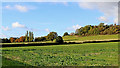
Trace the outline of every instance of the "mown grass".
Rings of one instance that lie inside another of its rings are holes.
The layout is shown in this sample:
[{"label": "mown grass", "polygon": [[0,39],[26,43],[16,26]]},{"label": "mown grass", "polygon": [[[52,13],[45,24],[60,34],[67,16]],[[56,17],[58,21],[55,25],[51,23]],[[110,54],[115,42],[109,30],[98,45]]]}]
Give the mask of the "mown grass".
[{"label": "mown grass", "polygon": [[63,39],[65,41],[86,41],[95,40],[99,40],[112,39],[110,40],[118,39],[118,34],[113,34],[115,35],[102,35],[90,36],[78,37],[80,36],[64,36]]},{"label": "mown grass", "polygon": [[21,62],[23,66],[27,65],[36,66],[117,66],[118,64],[118,42],[109,42],[107,43],[93,43],[77,44],[60,45],[54,46],[56,45],[52,46],[53,45],[49,46],[35,46],[19,47],[10,47],[2,48],[2,56],[7,59],[3,59],[3,61],[7,61],[5,60],[9,59],[12,61],[7,62],[3,62],[3,65],[6,66],[8,65],[8,67],[11,62],[11,64],[15,61],[20,63],[14,64],[14,66],[21,66]]},{"label": "mown grass", "polygon": [[55,43],[51,41],[42,41],[40,42],[19,42],[7,43],[0,43],[0,45],[7,45],[20,44],[34,44],[47,43]]}]

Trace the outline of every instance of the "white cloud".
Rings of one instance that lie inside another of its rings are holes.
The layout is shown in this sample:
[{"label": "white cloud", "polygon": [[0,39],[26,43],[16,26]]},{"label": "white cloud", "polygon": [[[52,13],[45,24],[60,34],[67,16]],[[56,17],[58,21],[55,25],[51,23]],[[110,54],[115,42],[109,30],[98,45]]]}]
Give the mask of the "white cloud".
[{"label": "white cloud", "polygon": [[[80,7],[89,9],[93,8],[91,9],[97,9],[102,12],[103,12],[105,16],[116,16],[117,15],[118,7],[118,3],[116,2],[80,2],[79,5]],[[85,5],[82,5],[83,4]],[[115,12],[116,12],[116,13],[115,14]]]},{"label": "white cloud", "polygon": [[78,25],[74,25],[71,27],[67,28],[67,30],[75,30],[81,28],[83,26],[81,26],[77,24]]},{"label": "white cloud", "polygon": [[15,28],[22,28],[29,31],[40,31],[38,29],[30,28],[24,25],[25,24],[21,24],[18,22],[14,22],[13,24],[12,22],[12,27]]},{"label": "white cloud", "polygon": [[5,8],[7,9],[11,9],[13,8],[9,5],[6,5]]},{"label": "white cloud", "polygon": [[[96,11],[96,9],[103,13],[104,13],[104,17],[100,17],[105,20],[106,20],[112,18],[110,17],[114,18],[118,17],[118,3],[116,2],[80,2],[79,5],[81,8],[90,9],[95,9]],[[106,16],[106,19],[105,18]]]},{"label": "white cloud", "polygon": [[5,31],[11,30],[7,27],[2,26],[2,29]]},{"label": "white cloud", "polygon": [[106,17],[102,16],[98,18],[100,21],[107,22],[109,21]]},{"label": "white cloud", "polygon": [[12,23],[12,25],[13,28],[19,27],[22,28],[25,28],[25,25],[19,24],[19,22],[16,22]]},{"label": "white cloud", "polygon": [[17,10],[21,12],[26,12],[30,10],[36,9],[36,7],[32,6],[27,6],[23,5],[25,6],[21,5],[16,5],[10,6],[12,5],[7,5],[6,4],[5,9],[12,10]]},{"label": "white cloud", "polygon": [[89,2],[82,2],[81,4],[81,1],[78,5],[82,8],[87,9],[93,9],[93,5],[90,5]]},{"label": "white cloud", "polygon": [[108,25],[108,23],[104,23],[104,25]]},{"label": "white cloud", "polygon": [[49,29],[45,29],[46,32],[50,32],[50,30]]},{"label": "white cloud", "polygon": [[15,8],[21,12],[27,12],[28,10],[29,9],[25,6],[17,5],[15,5]]},{"label": "white cloud", "polygon": [[78,25],[74,25],[72,28],[75,30],[81,28],[81,26],[77,24]]}]

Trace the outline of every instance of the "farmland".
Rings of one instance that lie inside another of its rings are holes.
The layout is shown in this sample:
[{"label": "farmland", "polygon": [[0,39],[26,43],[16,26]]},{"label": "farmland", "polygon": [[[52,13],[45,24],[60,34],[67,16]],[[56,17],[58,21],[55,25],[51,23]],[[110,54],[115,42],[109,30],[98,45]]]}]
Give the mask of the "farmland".
[{"label": "farmland", "polygon": [[106,43],[93,43],[77,44],[73,44],[59,45],[39,46],[35,46],[19,47],[8,47],[2,48],[3,64],[3,66],[117,66],[118,64],[118,42],[108,42]]},{"label": "farmland", "polygon": [[88,41],[93,40],[99,40],[112,39],[110,40],[114,39],[118,39],[118,34],[113,34],[115,35],[101,35],[89,36],[80,37],[78,36],[67,36],[63,37],[64,41],[75,41],[73,42],[78,41],[85,41],[90,40]]},{"label": "farmland", "polygon": [[[102,68],[106,68],[105,66],[110,66],[110,67],[114,66],[118,67],[120,62],[119,63],[118,57],[119,59],[120,54],[118,54],[120,49],[118,44],[120,41],[119,37],[120,31],[120,24],[118,23],[117,12],[117,8],[119,4],[117,2],[111,3],[108,2],[104,3],[103,2],[97,3],[86,3],[81,0],[80,1],[80,3],[78,0],[74,2],[68,1],[50,0],[50,2],[49,2],[42,0],[35,0],[23,2],[23,0],[20,0],[16,2],[6,2],[2,3],[1,7],[2,11],[3,9],[1,19],[2,23],[0,37],[0,62],[1,60],[0,66],[8,68],[13,68],[13,67],[17,68],[21,68],[25,66],[28,66],[28,68],[33,67],[49,67],[53,68],[57,66],[61,68],[70,68],[72,66],[77,66],[73,68],[75,68],[81,66],[87,68],[93,68],[93,66],[98,66],[98,68],[101,66],[104,66]],[[91,67],[86,67],[89,66]]]}]

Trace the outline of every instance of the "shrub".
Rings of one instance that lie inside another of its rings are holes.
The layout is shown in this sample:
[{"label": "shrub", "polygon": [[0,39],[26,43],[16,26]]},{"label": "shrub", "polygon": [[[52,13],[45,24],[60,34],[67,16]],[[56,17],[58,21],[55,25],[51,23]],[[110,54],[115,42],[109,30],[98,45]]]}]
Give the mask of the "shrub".
[{"label": "shrub", "polygon": [[68,32],[65,32],[63,36],[68,36],[69,35]]},{"label": "shrub", "polygon": [[36,43],[38,41],[46,41],[46,38],[44,37],[37,37],[39,38],[35,38]]},{"label": "shrub", "polygon": [[14,41],[18,38],[9,37],[11,38],[9,39],[11,43],[16,42]]},{"label": "shrub", "polygon": [[16,39],[15,42],[20,42],[20,39]]},{"label": "shrub", "polygon": [[57,43],[63,43],[63,40],[61,36],[58,36],[55,41]]},{"label": "shrub", "polygon": [[5,43],[10,43],[10,40],[6,39],[8,38],[4,38],[0,40],[0,42]]},{"label": "shrub", "polygon": [[47,36],[49,41],[50,39],[52,41],[57,38],[58,35],[57,32],[50,32]]}]

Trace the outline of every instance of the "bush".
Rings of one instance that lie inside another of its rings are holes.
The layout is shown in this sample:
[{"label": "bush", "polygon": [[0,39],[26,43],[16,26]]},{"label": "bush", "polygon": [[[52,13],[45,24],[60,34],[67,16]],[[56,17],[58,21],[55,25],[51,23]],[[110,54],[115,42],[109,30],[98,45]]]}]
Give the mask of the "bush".
[{"label": "bush", "polygon": [[6,39],[8,38],[4,38],[0,40],[0,42],[5,43],[10,43],[10,40]]},{"label": "bush", "polygon": [[57,32],[50,32],[47,36],[48,40],[54,41],[52,40],[57,39],[55,38],[59,36],[58,35]]},{"label": "bush", "polygon": [[46,41],[46,38],[44,37],[37,37],[36,39],[35,37],[35,42],[42,41]]},{"label": "bush", "polygon": [[55,41],[57,43],[63,43],[63,40],[61,36],[58,36]]},{"label": "bush", "polygon": [[63,36],[68,36],[69,35],[68,32],[65,32]]}]

